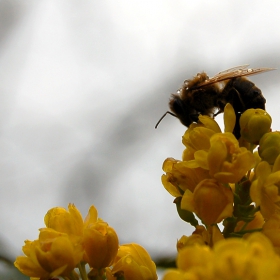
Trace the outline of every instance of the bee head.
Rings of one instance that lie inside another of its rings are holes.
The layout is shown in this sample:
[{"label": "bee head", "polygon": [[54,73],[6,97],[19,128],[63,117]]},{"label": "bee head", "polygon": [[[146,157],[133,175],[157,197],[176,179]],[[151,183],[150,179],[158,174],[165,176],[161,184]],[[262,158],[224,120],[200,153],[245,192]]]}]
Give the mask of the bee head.
[{"label": "bee head", "polygon": [[170,109],[181,122],[184,125],[188,127],[189,127],[191,123],[199,121],[198,120],[198,116],[199,114],[192,108],[188,105],[188,103],[183,101],[179,95],[175,94],[173,94],[171,99],[170,100],[169,105]]}]

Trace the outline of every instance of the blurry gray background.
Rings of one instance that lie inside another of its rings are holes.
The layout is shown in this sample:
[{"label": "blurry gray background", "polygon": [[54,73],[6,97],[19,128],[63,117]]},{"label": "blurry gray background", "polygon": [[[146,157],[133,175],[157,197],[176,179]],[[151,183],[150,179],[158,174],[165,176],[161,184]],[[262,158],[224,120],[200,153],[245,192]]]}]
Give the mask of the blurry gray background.
[{"label": "blurry gray background", "polygon": [[[0,254],[12,259],[21,252],[21,247],[25,239],[37,239],[38,229],[44,226],[43,218],[47,210],[55,206],[67,207],[69,202],[75,203],[85,217],[91,203],[98,208],[99,216],[115,228],[122,243],[137,242],[144,246],[154,258],[175,255],[176,240],[184,234],[190,234],[193,229],[179,219],[171,197],[161,185],[162,163],[167,156],[180,159],[183,148],[181,137],[186,130],[177,119],[167,115],[156,131],[153,126],[167,109],[170,94],[178,89],[184,80],[204,70],[211,76],[230,67],[248,63],[252,67],[280,67],[280,1],[211,1],[155,0],[145,1],[123,0],[78,1],[36,0],[1,0],[0,5],[0,160],[1,167],[0,172]],[[251,77],[267,98],[267,110],[273,118],[273,130],[280,130],[279,115],[279,70]]]}]

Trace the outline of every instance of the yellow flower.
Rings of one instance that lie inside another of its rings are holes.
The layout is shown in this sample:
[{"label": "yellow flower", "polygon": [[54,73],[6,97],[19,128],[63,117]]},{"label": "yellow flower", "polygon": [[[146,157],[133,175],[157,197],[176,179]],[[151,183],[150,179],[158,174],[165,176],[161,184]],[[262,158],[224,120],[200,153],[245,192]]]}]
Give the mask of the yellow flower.
[{"label": "yellow flower", "polygon": [[280,279],[280,258],[274,251],[271,243],[268,238],[261,233],[252,233],[247,239],[239,238],[230,238],[217,242],[211,250],[208,246],[195,245],[184,248],[178,252],[177,263],[178,270],[173,269],[169,271],[163,279],[166,280],[211,280],[215,279],[224,280],[244,279],[265,280],[267,279],[274,280]]},{"label": "yellow flower", "polygon": [[205,245],[207,240],[208,239],[204,240],[203,236],[199,234],[193,233],[191,236],[187,236],[183,235],[177,242],[177,249],[178,251],[182,249],[187,246],[191,246],[196,244]]},{"label": "yellow flower", "polygon": [[186,189],[181,202],[181,208],[195,213],[207,226],[212,224],[221,222],[224,218],[232,216],[233,208],[233,194],[231,189],[223,185],[217,181],[213,179],[205,179],[198,184],[195,189],[193,193]]},{"label": "yellow flower", "polygon": [[248,109],[241,115],[240,120],[241,135],[244,139],[250,143],[254,144],[258,144],[262,136],[266,133],[270,131],[270,127],[272,122],[272,120],[269,114],[265,111],[261,109]]},{"label": "yellow flower", "polygon": [[168,269],[164,276],[162,280],[197,280],[199,279],[195,276],[194,278],[191,278],[190,274],[182,271],[181,270],[173,269]]},{"label": "yellow flower", "polygon": [[211,136],[215,134],[216,132],[208,128],[201,126],[197,126],[192,129],[188,129],[183,136],[182,141],[185,146],[189,149],[191,149],[195,151],[198,150],[208,150],[210,146],[210,140]]},{"label": "yellow flower", "polygon": [[196,244],[198,245],[189,246],[185,247],[181,250],[178,253],[176,262],[178,270],[182,271],[191,273],[191,272],[198,276],[198,278],[193,278],[196,279],[212,279],[207,277],[211,272],[210,268],[212,264],[213,258],[213,253],[210,247],[204,245],[200,245]]},{"label": "yellow flower", "polygon": [[81,215],[79,211],[75,206],[74,204],[69,204],[68,207],[69,212],[64,208],[60,207],[56,207],[49,210],[45,216],[44,221],[46,226],[60,232],[66,233],[70,235],[82,236],[83,232],[83,220]]},{"label": "yellow flower", "polygon": [[196,168],[200,167],[203,169],[208,170],[211,177],[216,179],[223,183],[236,183],[242,179],[245,175],[247,171],[254,167],[255,161],[254,155],[244,147],[239,147],[239,143],[232,133],[227,132],[225,133],[216,133],[211,136],[210,141],[210,146],[208,150],[206,144],[204,149],[198,150],[194,152],[194,160],[184,161],[184,166],[191,168]]},{"label": "yellow flower", "polygon": [[186,162],[179,161],[172,158],[167,158],[163,164],[163,171],[167,172],[162,177],[162,183],[166,189],[172,196],[177,197],[181,196],[187,188],[193,191],[197,184],[202,180],[209,177],[208,171],[204,170],[201,168],[190,168],[186,166]]},{"label": "yellow flower", "polygon": [[85,262],[89,263],[90,267],[97,269],[104,268],[111,265],[113,261],[117,254],[118,248],[119,246],[118,237],[114,229],[100,219],[95,222],[91,223],[86,223],[86,226],[84,230],[83,241],[84,248],[85,252],[84,257]]},{"label": "yellow flower", "polygon": [[219,241],[224,239],[224,238],[218,227],[216,225],[210,226],[209,225],[207,229],[203,226],[200,225],[196,226],[196,230],[192,233],[192,235],[188,237],[184,235],[177,241],[177,249],[178,251],[182,249],[187,246],[192,246],[196,244],[201,245],[207,245],[211,247],[216,243]]},{"label": "yellow flower", "polygon": [[280,132],[278,131],[274,131],[276,132],[271,132],[264,134],[260,140],[258,151],[261,158],[266,161],[270,164],[274,164],[275,160],[280,153]]},{"label": "yellow flower", "polygon": [[262,233],[253,233],[245,240],[241,238],[229,238],[217,243],[214,247],[214,258],[213,279],[254,279],[258,280],[275,279],[280,279],[280,258],[276,255],[270,242]]},{"label": "yellow flower", "polygon": [[257,211],[253,220],[247,224],[246,225],[244,221],[239,221],[236,226],[234,231],[237,232],[243,230],[250,230],[259,229],[263,227],[264,223],[264,219],[259,210],[258,213]]},{"label": "yellow flower", "polygon": [[252,183],[250,189],[250,196],[252,200],[256,203],[256,206],[260,206],[260,211],[263,216],[266,220],[270,218],[274,213],[280,213],[280,198],[279,194],[280,180],[280,168],[279,164],[280,160],[280,156],[278,156],[275,162],[273,169],[271,171],[271,166],[265,161],[260,162],[257,166],[255,171],[256,179]]},{"label": "yellow flower", "polygon": [[280,255],[280,215],[279,213],[271,216],[265,223],[263,227],[262,232],[265,236],[269,238],[269,239],[272,243],[277,254]]},{"label": "yellow flower", "polygon": [[23,247],[23,251],[26,256],[18,256],[15,262],[15,266],[24,274],[31,277],[36,277],[42,279],[47,279],[59,276],[69,276],[69,274],[82,259],[83,251],[81,244],[73,244],[68,235],[64,233],[60,233],[50,228],[40,229],[39,239],[34,241],[25,241],[25,245]]},{"label": "yellow flower", "polygon": [[[209,148],[209,140],[212,135],[216,133],[221,133],[221,130],[217,122],[212,118],[208,116],[203,115],[199,115],[200,124],[194,124],[196,123],[191,124],[189,128],[186,132],[183,137],[183,144],[188,148],[195,150],[203,149],[205,150]],[[235,126],[236,118],[235,112],[231,104],[227,103],[224,109],[224,120],[225,132],[233,132],[234,126]]]},{"label": "yellow flower", "polygon": [[207,163],[209,170],[210,175],[219,181],[223,183],[237,183],[245,175],[247,171],[254,167],[255,159],[253,154],[244,147],[240,147],[237,140],[232,133],[218,133],[213,135],[210,140],[211,146],[209,150],[208,155],[205,155],[205,161],[207,158]]},{"label": "yellow flower", "polygon": [[133,243],[129,244],[121,245],[118,251],[118,253],[112,268],[111,272],[107,272],[107,274],[112,275],[124,276],[124,280],[155,280],[157,279],[155,263],[152,261],[148,253],[144,248],[137,244]]}]

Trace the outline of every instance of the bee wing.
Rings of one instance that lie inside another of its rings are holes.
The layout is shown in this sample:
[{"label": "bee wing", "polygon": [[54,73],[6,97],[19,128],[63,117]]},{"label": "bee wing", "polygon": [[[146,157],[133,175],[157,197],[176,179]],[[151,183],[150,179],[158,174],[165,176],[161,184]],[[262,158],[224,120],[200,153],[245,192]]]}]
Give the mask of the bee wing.
[{"label": "bee wing", "polygon": [[244,64],[246,65],[242,65],[231,68],[228,69],[220,72],[213,77],[216,77],[222,75],[228,74],[233,72],[247,68],[249,65],[250,64]]},{"label": "bee wing", "polygon": [[251,68],[245,69],[249,66],[247,65],[242,65],[244,66],[239,66],[231,68],[227,70],[220,72],[216,75],[213,77],[206,80],[198,86],[196,87],[198,88],[211,84],[229,79],[230,79],[243,76],[251,76],[249,75],[259,74],[268,71],[275,70],[275,68],[259,68],[249,69]]}]

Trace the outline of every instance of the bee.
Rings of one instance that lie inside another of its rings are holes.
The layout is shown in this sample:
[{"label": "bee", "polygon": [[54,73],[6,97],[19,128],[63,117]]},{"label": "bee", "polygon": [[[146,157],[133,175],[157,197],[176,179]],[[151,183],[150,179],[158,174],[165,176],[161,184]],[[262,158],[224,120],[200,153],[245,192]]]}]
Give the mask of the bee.
[{"label": "bee", "polygon": [[210,79],[205,72],[199,73],[192,79],[184,81],[183,86],[178,90],[176,94],[172,94],[169,103],[169,107],[171,111],[167,111],[159,120],[155,127],[156,128],[164,117],[169,114],[178,118],[182,124],[188,127],[193,122],[199,122],[198,118],[200,114],[209,116],[213,118],[224,111],[224,108],[227,103],[231,103],[235,111],[237,117],[236,126],[233,133],[239,138],[241,133],[238,131],[239,125],[239,118],[244,111],[250,108],[256,108],[265,109],[266,100],[262,94],[261,90],[255,86],[256,85],[245,77],[248,76],[262,73],[268,71],[275,70],[275,68],[260,68],[250,69],[248,64],[240,66],[234,67],[224,71],[220,72]]}]

